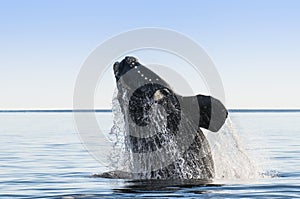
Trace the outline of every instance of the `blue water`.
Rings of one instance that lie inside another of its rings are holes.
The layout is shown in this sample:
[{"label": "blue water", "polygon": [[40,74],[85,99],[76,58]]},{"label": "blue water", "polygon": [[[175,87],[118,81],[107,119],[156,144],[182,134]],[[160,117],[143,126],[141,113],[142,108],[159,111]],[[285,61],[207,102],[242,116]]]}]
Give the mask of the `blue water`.
[{"label": "blue water", "polygon": [[[198,181],[181,182],[171,181],[132,181],[96,178],[92,175],[107,169],[92,158],[81,143],[80,138],[75,129],[73,116],[71,112],[4,112],[0,113],[0,198],[97,198],[101,197],[108,198],[130,198],[134,197],[145,198],[210,197],[243,198],[300,198],[300,112],[272,112],[230,112],[231,119],[235,125],[237,133],[244,139],[245,147],[248,151],[259,156],[261,161],[256,162],[264,167],[265,177],[250,179],[229,179],[217,180],[208,184]],[[105,128],[109,129],[112,122],[112,112],[97,112],[97,118],[104,123]],[[100,143],[105,146],[106,142]]]}]

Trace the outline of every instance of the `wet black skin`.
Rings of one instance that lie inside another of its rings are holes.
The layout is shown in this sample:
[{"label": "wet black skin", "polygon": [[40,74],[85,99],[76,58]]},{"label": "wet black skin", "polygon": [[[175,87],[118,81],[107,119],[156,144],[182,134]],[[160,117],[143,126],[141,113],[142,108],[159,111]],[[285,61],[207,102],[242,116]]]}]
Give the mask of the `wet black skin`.
[{"label": "wet black skin", "polygon": [[[153,72],[142,65],[138,62],[136,58],[132,57],[126,57],[120,62],[116,62],[114,65],[114,72],[117,84],[118,85],[122,84],[123,88],[125,83],[127,89],[136,88],[134,85],[136,81],[142,81],[144,85],[149,84],[148,88],[141,88],[134,93],[136,97],[135,102],[140,103],[139,108],[143,103],[139,102],[140,97],[145,96],[150,97],[158,90],[163,90],[165,87],[171,94],[167,95],[169,96],[176,95],[178,99],[183,98],[184,103],[190,103],[195,104],[194,100],[197,99],[198,106],[200,111],[199,127],[207,129],[211,131],[216,132],[222,127],[226,119],[228,114],[227,110],[223,104],[217,99],[210,96],[200,95],[184,97],[180,96],[175,93],[170,89],[168,84]],[[152,80],[159,79],[159,82],[154,82],[150,84],[149,81],[142,79],[138,77],[129,77],[121,83],[119,81],[121,77],[131,70],[133,70],[136,66],[138,70],[142,71],[148,78],[152,78]],[[215,116],[213,122],[211,119],[212,114]],[[138,112],[134,113],[138,115],[142,113]],[[140,91],[143,94],[139,94]]]},{"label": "wet black skin", "polygon": [[[182,156],[186,166],[192,168],[191,176],[183,176],[178,168],[179,160],[165,167],[146,175],[151,178],[170,179],[185,179],[198,178],[212,179],[214,176],[214,165],[208,142],[199,127],[216,132],[222,127],[227,117],[228,112],[222,103],[213,97],[201,95],[191,96],[181,96],[173,92],[164,80],[146,67],[140,64],[136,58],[127,56],[120,62],[116,62],[113,67],[115,77],[118,89],[118,98],[123,114],[127,114],[136,125],[141,126],[147,126],[150,121],[148,112],[154,104],[158,104],[166,110],[167,120],[167,128],[169,133],[175,136],[179,130],[178,125],[182,118],[181,109],[184,104],[192,114],[198,114],[189,116],[192,120],[197,117],[199,121],[191,122],[197,124],[194,140],[187,151]],[[143,153],[157,150],[162,147],[162,143],[166,143],[165,137],[159,131],[154,135],[149,137],[143,138],[132,135],[128,135],[128,144],[132,152],[137,153]],[[118,172],[108,172],[101,177],[126,178],[143,178],[144,174],[134,174]],[[136,70],[141,72],[147,79],[141,77],[135,72],[131,72],[131,70]],[[200,110],[195,113],[195,106]],[[158,92],[160,97],[155,97]],[[186,130],[186,134],[191,133]],[[205,155],[202,154],[205,150]]]}]

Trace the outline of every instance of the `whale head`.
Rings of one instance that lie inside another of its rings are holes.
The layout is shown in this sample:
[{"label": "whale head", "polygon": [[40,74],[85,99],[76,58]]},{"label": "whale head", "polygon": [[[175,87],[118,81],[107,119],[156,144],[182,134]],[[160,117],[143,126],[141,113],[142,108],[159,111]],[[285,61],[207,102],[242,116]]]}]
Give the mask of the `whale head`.
[{"label": "whale head", "polygon": [[[114,62],[113,69],[118,89],[119,101],[121,103],[130,105],[130,110],[135,110],[133,114],[137,114],[141,119],[140,115],[145,115],[143,110],[138,114],[139,107],[146,107],[150,104],[152,97],[154,101],[164,101],[164,99],[173,96],[173,104],[177,105],[173,112],[179,111],[180,104],[192,104],[190,111],[192,113],[195,106],[199,107],[199,113],[200,117],[199,122],[199,127],[207,129],[216,133],[223,126],[228,114],[226,107],[217,99],[210,96],[199,95],[193,96],[181,96],[173,92],[169,85],[162,78],[152,71],[138,62],[137,58],[131,56],[127,56],[120,62]],[[164,94],[167,89],[172,95],[168,95]],[[125,103],[126,101],[132,103]],[[199,116],[195,117],[199,119]],[[144,124],[142,121],[140,124]]]},{"label": "whale head", "polygon": [[126,74],[126,73],[139,65],[140,65],[135,57],[128,56],[120,62],[115,62],[113,67],[114,73],[117,82],[118,81],[119,81],[122,76]]}]

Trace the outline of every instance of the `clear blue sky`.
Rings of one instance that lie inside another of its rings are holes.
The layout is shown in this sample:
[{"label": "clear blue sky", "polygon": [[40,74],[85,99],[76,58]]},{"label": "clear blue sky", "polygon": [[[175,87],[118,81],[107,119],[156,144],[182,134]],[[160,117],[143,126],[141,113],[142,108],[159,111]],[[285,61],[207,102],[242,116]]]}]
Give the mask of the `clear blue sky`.
[{"label": "clear blue sky", "polygon": [[[175,1],[88,1],[30,0],[22,1],[8,0],[0,2],[0,91],[0,109],[53,109],[72,108],[74,84],[82,63],[93,49],[110,37],[124,31],[144,27],[158,27],[176,30],[192,38],[204,48],[214,61],[223,81],[226,97],[226,105],[231,108],[300,108],[300,11],[300,1],[281,0],[245,1]],[[105,108],[107,104],[101,102],[97,108]]]}]

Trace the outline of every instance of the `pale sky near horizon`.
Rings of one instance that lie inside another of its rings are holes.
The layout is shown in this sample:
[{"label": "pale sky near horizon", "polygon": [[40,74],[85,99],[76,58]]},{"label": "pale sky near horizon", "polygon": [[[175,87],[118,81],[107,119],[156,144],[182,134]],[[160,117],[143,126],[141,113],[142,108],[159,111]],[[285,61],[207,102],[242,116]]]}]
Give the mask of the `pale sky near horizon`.
[{"label": "pale sky near horizon", "polygon": [[[120,1],[71,1],[48,0],[6,1],[2,0],[0,8],[0,75],[0,109],[73,109],[73,94],[76,78],[84,61],[93,50],[104,41],[119,33],[138,28],[149,27],[155,27],[171,29],[179,32],[191,38],[205,49],[214,62],[223,82],[226,98],[226,106],[230,108],[300,108],[300,94],[299,90],[300,82],[300,1],[293,0],[237,1],[178,1]],[[111,94],[107,94],[96,103],[96,108],[110,108]],[[114,87],[108,86],[103,92],[112,93]]]}]

